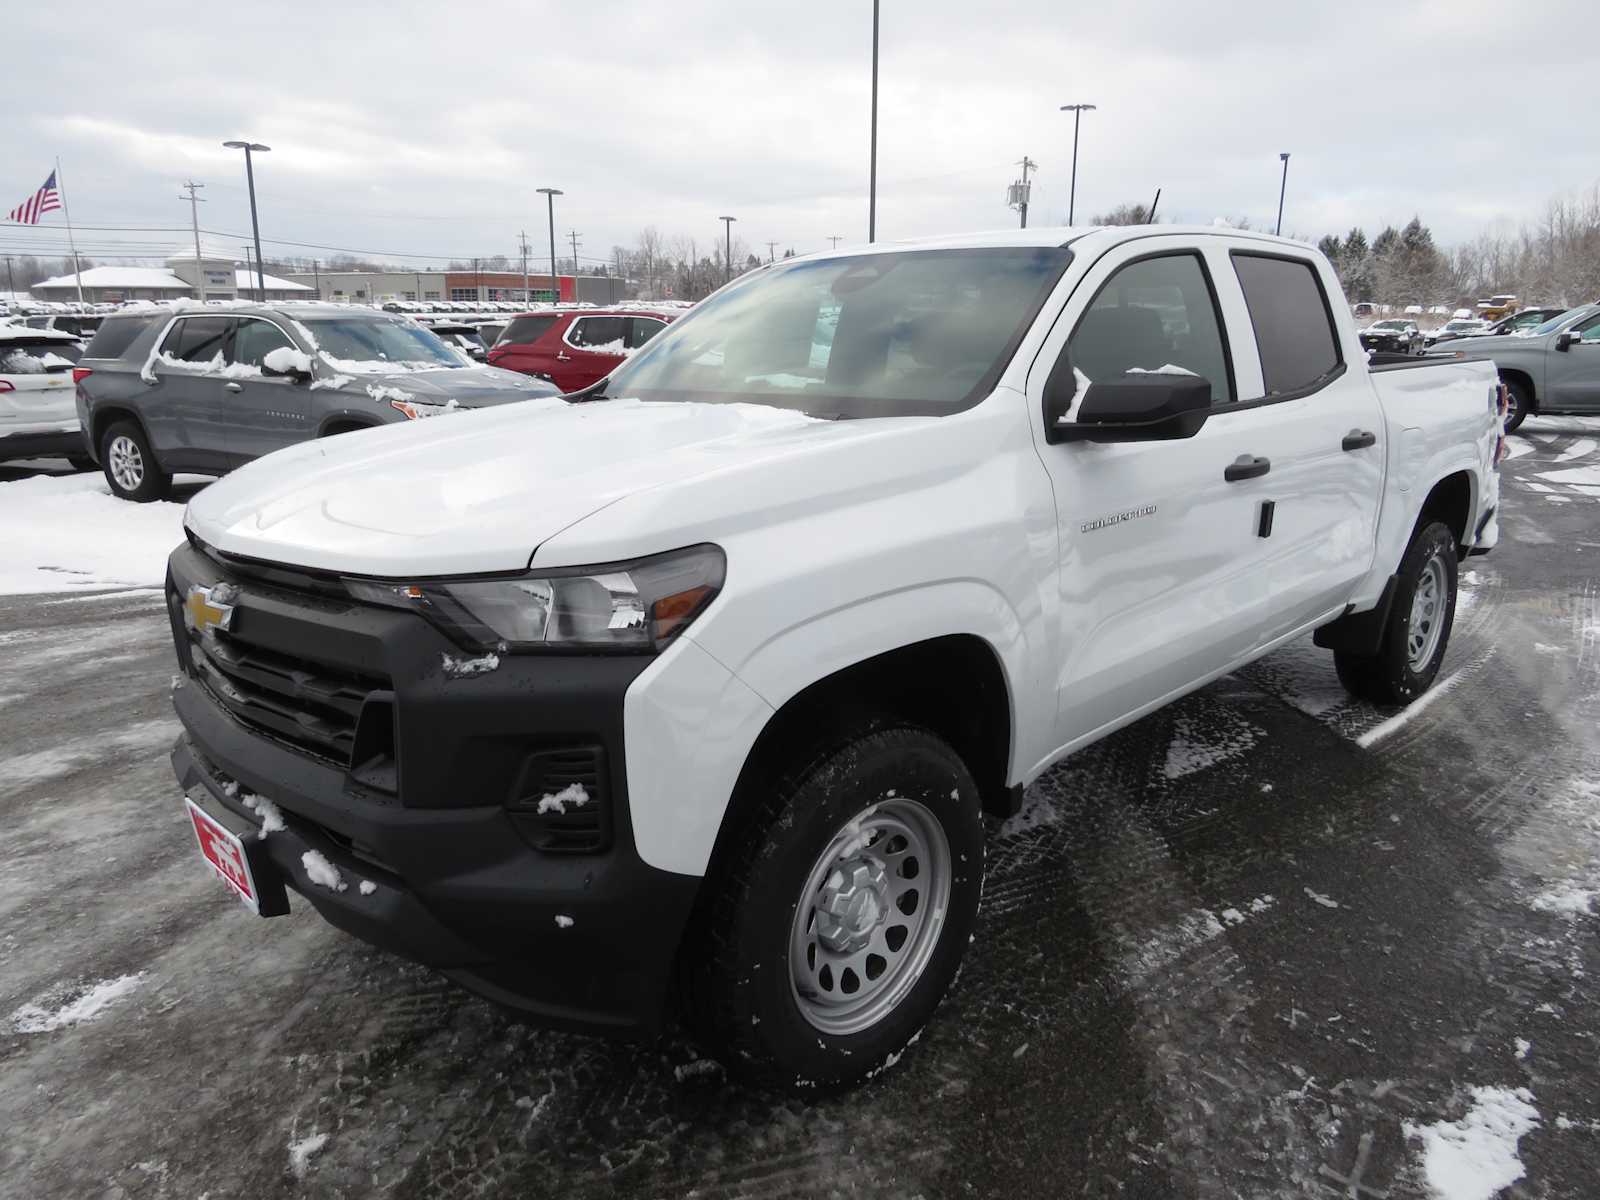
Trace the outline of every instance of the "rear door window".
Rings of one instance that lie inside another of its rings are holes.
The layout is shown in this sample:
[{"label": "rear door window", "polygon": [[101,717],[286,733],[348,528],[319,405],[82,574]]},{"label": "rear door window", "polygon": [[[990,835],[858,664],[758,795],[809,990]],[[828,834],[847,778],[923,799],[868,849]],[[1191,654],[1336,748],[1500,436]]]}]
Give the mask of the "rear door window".
[{"label": "rear door window", "polygon": [[570,344],[593,352],[620,354],[625,347],[629,318],[617,316],[578,317],[568,334]]},{"label": "rear door window", "polygon": [[1267,398],[1308,391],[1326,381],[1342,363],[1330,308],[1313,265],[1305,260],[1234,252],[1231,258],[1252,318]]},{"label": "rear door window", "polygon": [[229,334],[234,323],[233,318],[215,317],[189,317],[180,319],[168,333],[161,347],[161,353],[170,358],[198,364],[209,363],[224,353]]},{"label": "rear door window", "polygon": [[499,339],[499,345],[529,345],[539,340],[560,319],[555,315],[520,316],[509,323]]},{"label": "rear door window", "polygon": [[1216,304],[1199,257],[1190,251],[1135,261],[1122,267],[1106,281],[1082,316],[1067,343],[1068,360],[1090,383],[1130,372],[1160,372],[1204,377],[1211,385],[1213,403],[1233,400],[1231,377]]},{"label": "rear door window", "polygon": [[92,359],[113,359],[121,357],[144,330],[148,328],[156,318],[149,317],[115,317],[104,321],[95,333],[83,356]]},{"label": "rear door window", "polygon": [[629,319],[629,327],[625,344],[627,349],[634,349],[642,346],[666,327],[665,322],[651,318],[634,317]]}]

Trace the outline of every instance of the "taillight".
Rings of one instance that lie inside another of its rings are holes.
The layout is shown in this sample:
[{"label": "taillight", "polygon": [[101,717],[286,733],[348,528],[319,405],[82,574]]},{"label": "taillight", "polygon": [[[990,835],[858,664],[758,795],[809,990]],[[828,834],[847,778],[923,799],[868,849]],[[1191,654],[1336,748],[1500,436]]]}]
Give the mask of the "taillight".
[{"label": "taillight", "polygon": [[1498,468],[1505,458],[1506,454],[1507,444],[1505,435],[1503,433],[1498,437],[1493,462],[1494,467]]},{"label": "taillight", "polygon": [[72,377],[75,384],[81,383],[83,380],[93,373],[91,368],[79,367],[72,367]]},{"label": "taillight", "polygon": [[9,382],[4,380],[0,380],[0,393],[6,393],[14,391],[14,386]]},{"label": "taillight", "polygon": [[1495,391],[1495,402],[1498,414],[1503,420],[1509,409],[1509,389],[1503,381],[1497,384]]}]

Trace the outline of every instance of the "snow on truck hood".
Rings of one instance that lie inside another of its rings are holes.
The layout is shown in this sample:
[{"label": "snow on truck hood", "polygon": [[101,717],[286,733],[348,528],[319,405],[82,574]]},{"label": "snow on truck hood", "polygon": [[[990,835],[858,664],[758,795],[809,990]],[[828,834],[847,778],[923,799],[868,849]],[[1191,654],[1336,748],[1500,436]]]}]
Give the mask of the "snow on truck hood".
[{"label": "snow on truck hood", "polygon": [[366,430],[302,444],[261,458],[209,486],[191,500],[184,520],[199,538],[224,552],[316,569],[392,577],[521,570],[541,542],[615,501],[641,490],[777,455],[820,437],[847,436],[849,427],[874,423],[821,421],[793,411],[752,404],[645,403],[627,399],[575,404],[554,398]]}]

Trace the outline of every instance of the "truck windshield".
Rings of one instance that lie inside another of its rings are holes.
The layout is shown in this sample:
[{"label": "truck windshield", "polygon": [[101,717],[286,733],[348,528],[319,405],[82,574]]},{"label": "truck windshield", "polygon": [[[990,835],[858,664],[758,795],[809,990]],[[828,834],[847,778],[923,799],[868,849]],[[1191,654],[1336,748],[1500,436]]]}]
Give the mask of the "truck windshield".
[{"label": "truck windshield", "polygon": [[989,392],[1071,256],[1062,247],[1006,247],[977,249],[902,251],[806,261],[761,272],[712,298],[655,339],[606,381],[605,394],[659,401],[751,402],[842,418],[947,414],[974,404]]}]

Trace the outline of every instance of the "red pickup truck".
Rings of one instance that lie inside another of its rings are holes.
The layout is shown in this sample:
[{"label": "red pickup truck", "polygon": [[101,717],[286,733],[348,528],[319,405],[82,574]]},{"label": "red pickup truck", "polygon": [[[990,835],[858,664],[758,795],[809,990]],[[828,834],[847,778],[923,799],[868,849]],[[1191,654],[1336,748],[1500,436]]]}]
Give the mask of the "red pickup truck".
[{"label": "red pickup truck", "polygon": [[673,314],[626,308],[585,308],[526,313],[513,318],[487,355],[489,364],[550,380],[564,393],[575,392],[605,377],[673,320]]}]

